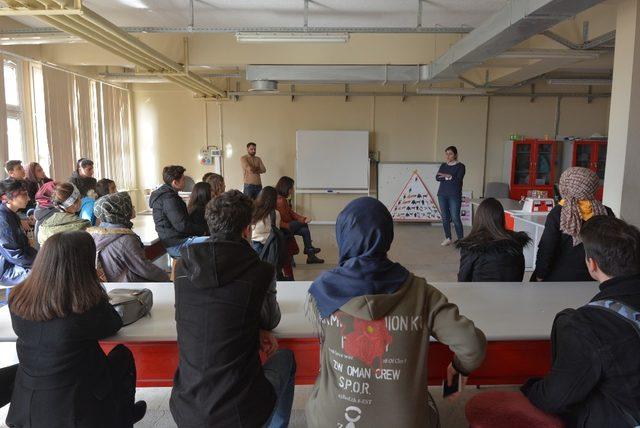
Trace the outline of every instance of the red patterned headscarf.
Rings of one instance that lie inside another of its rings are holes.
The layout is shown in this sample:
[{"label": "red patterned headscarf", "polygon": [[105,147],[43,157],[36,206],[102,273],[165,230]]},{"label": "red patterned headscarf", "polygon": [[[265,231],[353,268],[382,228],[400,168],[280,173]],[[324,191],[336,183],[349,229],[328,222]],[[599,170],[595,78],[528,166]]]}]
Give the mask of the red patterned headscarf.
[{"label": "red patterned headscarf", "polygon": [[562,232],[572,236],[574,246],[580,244],[579,234],[584,220],[581,215],[579,201],[588,201],[591,205],[593,215],[607,215],[607,212],[603,204],[595,199],[595,195],[599,185],[599,179],[597,175],[589,169],[581,167],[571,167],[562,173],[559,184],[560,193],[565,202],[561,210],[560,229]]}]

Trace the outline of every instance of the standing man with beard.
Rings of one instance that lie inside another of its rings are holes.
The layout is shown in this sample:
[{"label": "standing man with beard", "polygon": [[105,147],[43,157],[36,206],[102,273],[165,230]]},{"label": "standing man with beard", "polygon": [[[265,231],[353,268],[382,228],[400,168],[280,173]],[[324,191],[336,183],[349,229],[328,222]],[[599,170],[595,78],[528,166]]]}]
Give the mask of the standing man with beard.
[{"label": "standing man with beard", "polygon": [[256,145],[253,141],[247,144],[247,152],[248,154],[241,157],[241,165],[243,170],[244,186],[244,194],[254,200],[255,200],[258,194],[262,189],[262,184],[260,175],[265,173],[266,169],[260,157],[256,157]]}]

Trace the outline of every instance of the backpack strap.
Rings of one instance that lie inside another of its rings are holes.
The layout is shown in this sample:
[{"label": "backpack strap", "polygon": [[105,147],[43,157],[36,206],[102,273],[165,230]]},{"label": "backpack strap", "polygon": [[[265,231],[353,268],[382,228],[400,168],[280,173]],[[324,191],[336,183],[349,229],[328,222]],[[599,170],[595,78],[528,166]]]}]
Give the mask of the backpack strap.
[{"label": "backpack strap", "polygon": [[[606,311],[613,314],[622,319],[632,326],[640,339],[640,311],[635,309],[615,300],[609,299],[605,300],[600,300],[589,302],[586,306]],[[631,427],[637,428],[640,427],[640,422],[627,410],[619,407],[624,417]]]}]

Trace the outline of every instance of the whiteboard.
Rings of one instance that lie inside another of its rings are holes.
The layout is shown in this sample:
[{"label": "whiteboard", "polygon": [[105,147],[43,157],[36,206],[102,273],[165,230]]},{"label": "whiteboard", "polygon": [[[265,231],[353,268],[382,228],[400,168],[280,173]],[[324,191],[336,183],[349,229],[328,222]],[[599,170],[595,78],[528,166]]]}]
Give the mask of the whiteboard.
[{"label": "whiteboard", "polygon": [[327,191],[340,190],[369,191],[369,131],[339,131],[297,130],[296,135],[296,190],[320,190]]}]

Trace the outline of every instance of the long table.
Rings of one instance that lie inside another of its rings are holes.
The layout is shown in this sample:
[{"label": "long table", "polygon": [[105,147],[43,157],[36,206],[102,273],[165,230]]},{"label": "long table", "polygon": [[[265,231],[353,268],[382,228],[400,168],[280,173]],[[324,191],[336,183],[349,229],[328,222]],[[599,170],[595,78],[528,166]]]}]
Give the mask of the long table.
[{"label": "long table", "polygon": [[132,221],[133,225],[132,230],[140,237],[142,242],[145,247],[145,253],[148,259],[154,260],[163,255],[166,251],[164,247],[161,243],[157,233],[155,229],[155,225],[150,211],[145,211],[138,214]]},{"label": "long table", "polygon": [[[435,283],[434,285],[459,306],[461,313],[474,321],[487,337],[488,347],[485,362],[470,378],[470,384],[518,384],[530,377],[543,375],[549,369],[551,360],[549,336],[555,314],[565,308],[583,306],[599,291],[596,283],[546,283]],[[138,386],[171,386],[178,359],[174,313],[174,292],[172,283],[121,284],[105,283],[106,289],[147,287],[154,293],[154,305],[150,315],[120,330],[116,335],[101,342],[102,347],[107,352],[120,342],[126,344],[135,355],[138,377]],[[274,331],[280,346],[294,351],[298,367],[296,378],[296,384],[313,384],[319,369],[319,343],[313,326],[305,314],[305,300],[310,282],[281,282],[276,286],[283,319]],[[11,326],[8,307],[0,308],[0,366],[16,363],[15,348],[16,337]],[[446,346],[433,342],[429,352],[429,384],[440,384],[452,355]]]}]

